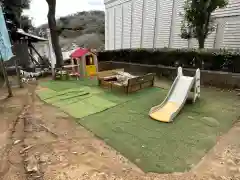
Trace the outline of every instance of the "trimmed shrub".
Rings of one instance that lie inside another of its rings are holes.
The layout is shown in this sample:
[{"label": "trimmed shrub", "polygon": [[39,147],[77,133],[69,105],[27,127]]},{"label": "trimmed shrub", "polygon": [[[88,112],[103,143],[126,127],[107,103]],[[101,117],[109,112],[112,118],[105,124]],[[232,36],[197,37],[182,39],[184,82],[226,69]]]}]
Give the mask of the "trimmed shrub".
[{"label": "trimmed shrub", "polygon": [[156,65],[173,66],[171,67],[180,66],[187,68],[199,68],[207,70],[220,71],[224,71],[236,73],[240,73],[240,50],[236,51],[237,50],[213,49],[206,49],[202,50],[190,49],[177,49],[164,48],[160,49],[124,49],[118,50],[104,51],[98,52],[98,57],[99,61],[112,61],[134,63]]}]

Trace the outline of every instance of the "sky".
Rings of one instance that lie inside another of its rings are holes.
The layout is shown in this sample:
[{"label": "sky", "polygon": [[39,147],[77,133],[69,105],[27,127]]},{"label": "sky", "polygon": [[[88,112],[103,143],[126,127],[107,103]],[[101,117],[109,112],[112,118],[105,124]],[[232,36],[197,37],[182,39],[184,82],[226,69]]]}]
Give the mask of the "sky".
[{"label": "sky", "polygon": [[[104,0],[56,0],[57,3],[56,8],[56,18],[67,15],[82,11],[97,10],[103,10],[104,12]],[[24,12],[24,13],[32,18],[32,21],[34,26],[38,26],[47,22],[48,4],[47,6],[46,0],[31,0],[30,9],[25,11]]]}]

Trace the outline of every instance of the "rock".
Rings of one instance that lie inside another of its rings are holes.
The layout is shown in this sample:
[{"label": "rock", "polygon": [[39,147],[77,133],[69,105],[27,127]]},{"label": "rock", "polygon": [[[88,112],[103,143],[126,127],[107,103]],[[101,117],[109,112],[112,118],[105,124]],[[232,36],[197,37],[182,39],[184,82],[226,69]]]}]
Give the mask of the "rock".
[{"label": "rock", "polygon": [[33,156],[30,156],[30,157],[26,159],[27,165],[26,164],[26,169],[28,173],[39,172],[38,160],[37,160],[35,156],[31,155]]},{"label": "rock", "polygon": [[109,179],[107,174],[106,174],[102,172],[100,173],[93,174],[93,176],[91,176],[91,179],[94,180],[105,180]]},{"label": "rock", "polygon": [[33,145],[29,145],[31,146],[28,146],[20,151],[20,155],[21,154],[25,152],[33,147]]},{"label": "rock", "polygon": [[42,162],[43,163],[48,161],[49,157],[47,154],[44,154],[40,156],[40,162]]},{"label": "rock", "polygon": [[234,161],[235,164],[240,164],[240,158],[235,158]]},{"label": "rock", "polygon": [[125,172],[129,169],[126,168],[122,168],[122,171]]},{"label": "rock", "polygon": [[62,162],[64,161],[65,157],[61,155],[59,157],[59,161]]},{"label": "rock", "polygon": [[15,145],[19,143],[20,142],[22,141],[20,140],[15,140],[13,144]]},{"label": "rock", "polygon": [[76,155],[78,153],[76,152],[71,152]]},{"label": "rock", "polygon": [[70,163],[63,163],[62,166],[64,168],[70,165],[68,164]]},{"label": "rock", "polygon": [[87,153],[86,151],[82,152],[79,154],[83,155]]}]

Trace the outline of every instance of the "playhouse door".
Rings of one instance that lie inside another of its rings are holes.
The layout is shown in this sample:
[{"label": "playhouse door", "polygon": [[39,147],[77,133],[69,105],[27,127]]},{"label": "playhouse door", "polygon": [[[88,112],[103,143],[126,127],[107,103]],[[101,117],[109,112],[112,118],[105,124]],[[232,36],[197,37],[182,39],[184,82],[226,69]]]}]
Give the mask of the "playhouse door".
[{"label": "playhouse door", "polygon": [[96,75],[96,65],[94,64],[94,60],[93,55],[87,55],[86,58],[86,71],[88,76],[92,76]]}]

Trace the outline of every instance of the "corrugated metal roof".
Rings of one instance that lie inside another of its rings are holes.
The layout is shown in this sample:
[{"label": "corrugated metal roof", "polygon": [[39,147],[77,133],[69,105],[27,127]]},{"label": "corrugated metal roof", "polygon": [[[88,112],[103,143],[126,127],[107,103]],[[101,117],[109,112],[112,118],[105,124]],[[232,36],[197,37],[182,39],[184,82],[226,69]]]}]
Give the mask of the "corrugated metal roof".
[{"label": "corrugated metal roof", "polygon": [[17,29],[17,33],[21,35],[29,37],[31,40],[36,41],[49,41],[47,39],[37,36],[30,34],[31,33],[26,33],[25,31],[21,29]]}]

